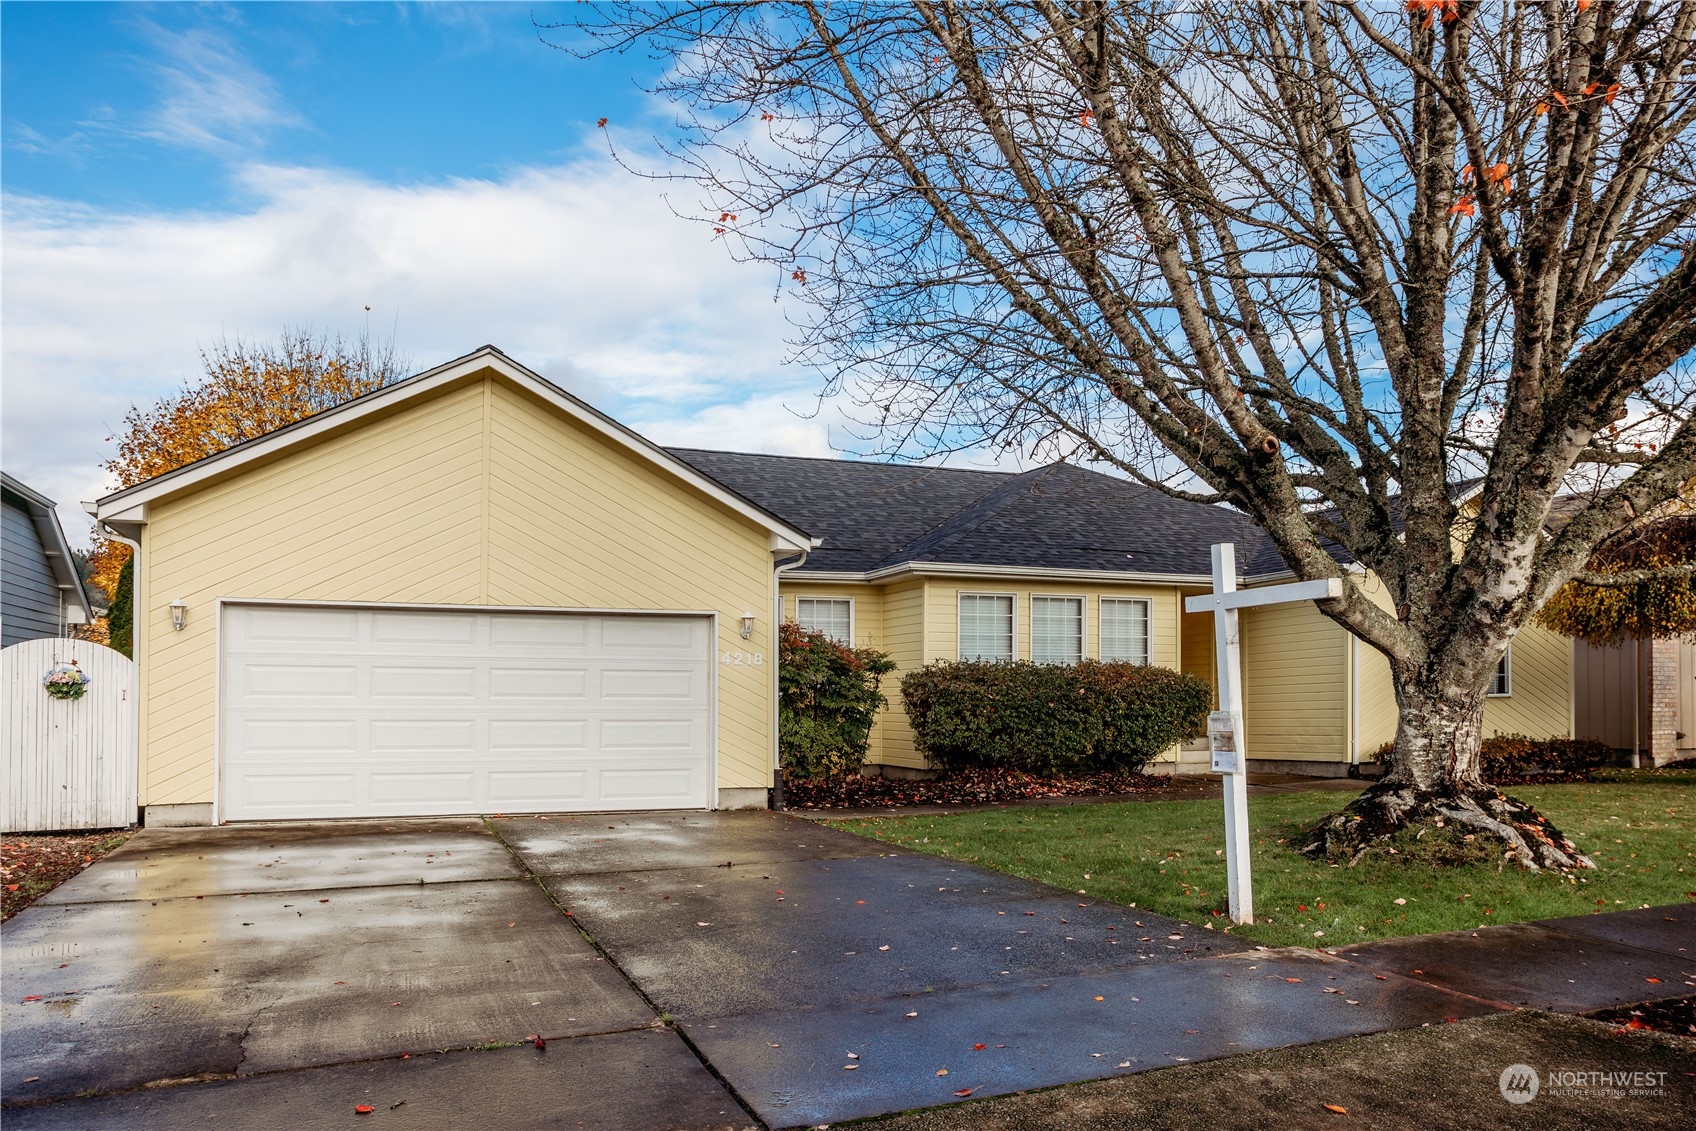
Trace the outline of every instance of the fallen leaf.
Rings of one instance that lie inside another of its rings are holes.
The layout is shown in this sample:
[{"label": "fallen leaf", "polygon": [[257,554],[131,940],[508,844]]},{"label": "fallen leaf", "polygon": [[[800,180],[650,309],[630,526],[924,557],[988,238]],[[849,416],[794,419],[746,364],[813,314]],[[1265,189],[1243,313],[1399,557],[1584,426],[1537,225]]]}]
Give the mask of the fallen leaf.
[{"label": "fallen leaf", "polygon": [[856,1063],[850,1063],[843,1066],[843,1070],[848,1071],[858,1070],[859,1065]]},{"label": "fallen leaf", "polygon": [[27,995],[21,1000],[25,1003],[39,1001],[41,1000],[41,995]]},{"label": "fallen leaf", "polygon": [[1408,901],[1404,898],[1398,898],[1393,901],[1396,905],[1405,905]]},{"label": "fallen leaf", "polygon": [[878,948],[880,952],[881,951],[885,952],[890,949],[889,945],[882,945]]},{"label": "fallen leaf", "polygon": [[954,1096],[963,1098],[972,1095],[975,1089],[969,1088],[956,1090],[952,1093]]},{"label": "fallen leaf", "polygon": [[1286,977],[1284,980],[1288,983],[1300,983],[1303,979],[1292,977]]},{"label": "fallen leaf", "polygon": [[1328,1103],[1322,1105],[1324,1109],[1334,1113],[1346,1115],[1347,1111],[1345,1106]]},{"label": "fallen leaf", "polygon": [[546,1050],[546,1040],[542,1035],[538,1034],[531,1038],[532,1045],[539,1050]]},{"label": "fallen leaf", "polygon": [[847,1057],[852,1060],[856,1060],[860,1059],[859,1054],[850,1051],[846,1053]]},{"label": "fallen leaf", "polygon": [[913,1012],[908,1012],[905,1016],[909,1018],[916,1018],[918,1015],[917,1011],[911,1011]]},{"label": "fallen leaf", "polygon": [[977,1043],[972,1046],[973,1051],[982,1050],[988,1046],[982,1043]]},{"label": "fallen leaf", "polygon": [[1646,977],[1646,982],[1655,984],[1659,984],[1661,981],[1661,979],[1654,977]]},{"label": "fallen leaf", "polygon": [[357,1114],[369,1114],[375,1110],[371,1105],[363,1104],[358,1104],[354,1109]]},{"label": "fallen leaf", "polygon": [[24,1079],[23,1083],[31,1083],[36,1082],[40,1080],[40,1076],[33,1076]]},{"label": "fallen leaf", "polygon": [[1103,996],[1098,995],[1094,997],[1094,1001],[1101,1002],[1105,1000]]},{"label": "fallen leaf", "polygon": [[948,1075],[950,1071],[945,1068],[936,1071],[935,1075],[939,1077]]}]

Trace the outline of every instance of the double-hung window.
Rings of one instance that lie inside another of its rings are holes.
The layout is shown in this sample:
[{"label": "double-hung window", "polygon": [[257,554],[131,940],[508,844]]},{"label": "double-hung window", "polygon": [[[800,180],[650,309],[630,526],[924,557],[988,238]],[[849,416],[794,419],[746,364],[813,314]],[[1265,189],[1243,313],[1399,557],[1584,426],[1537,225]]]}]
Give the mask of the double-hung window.
[{"label": "double-hung window", "polygon": [[1104,661],[1126,661],[1147,665],[1150,661],[1150,638],[1151,602],[1145,599],[1104,598],[1100,599],[1099,629],[1100,633],[1100,658]]},{"label": "double-hung window", "polygon": [[852,599],[797,598],[796,622],[801,629],[810,632],[815,631],[822,632],[833,641],[852,647]]},{"label": "double-hung window", "polygon": [[1032,596],[1030,616],[1031,632],[1031,659],[1037,663],[1076,664],[1083,658],[1083,598],[1077,597]]},{"label": "double-hung window", "polygon": [[1509,697],[1512,693],[1511,664],[1511,644],[1500,660],[1489,685],[1487,695],[1491,697]]},{"label": "double-hung window", "polygon": [[965,660],[1011,661],[1014,657],[1013,596],[1004,594],[962,594],[958,598],[958,624],[959,658]]}]

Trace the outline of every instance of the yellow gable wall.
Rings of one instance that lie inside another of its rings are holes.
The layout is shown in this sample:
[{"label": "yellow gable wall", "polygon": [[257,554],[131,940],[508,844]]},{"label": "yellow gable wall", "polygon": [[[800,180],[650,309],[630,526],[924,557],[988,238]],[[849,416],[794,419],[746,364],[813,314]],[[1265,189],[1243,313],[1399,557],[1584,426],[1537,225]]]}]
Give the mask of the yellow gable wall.
[{"label": "yellow gable wall", "polygon": [[[143,535],[137,621],[141,674],[141,804],[205,803],[213,800],[216,726],[216,601],[221,598],[717,611],[721,650],[773,654],[771,569],[766,532],[662,471],[623,451],[503,379],[483,375],[230,477],[153,505]],[[719,667],[719,788],[760,787],[770,784],[771,667]],[[180,596],[188,605],[187,628],[171,631],[168,604]],[[755,636],[742,641],[737,620],[745,608],[756,612]]]},{"label": "yellow gable wall", "polygon": [[[1300,604],[1246,609],[1240,614],[1243,652],[1246,742],[1249,758],[1328,761],[1349,761],[1349,636],[1306,601]],[[1570,736],[1572,725],[1572,642],[1536,626],[1528,626],[1512,644],[1512,694],[1485,700],[1484,735],[1517,733],[1539,738]],[[1397,708],[1388,663],[1376,649],[1358,641],[1354,648],[1359,689],[1354,693],[1360,761],[1372,761],[1377,750],[1396,736]],[[1381,607],[1390,608],[1387,591],[1375,576],[1349,580]]]}]

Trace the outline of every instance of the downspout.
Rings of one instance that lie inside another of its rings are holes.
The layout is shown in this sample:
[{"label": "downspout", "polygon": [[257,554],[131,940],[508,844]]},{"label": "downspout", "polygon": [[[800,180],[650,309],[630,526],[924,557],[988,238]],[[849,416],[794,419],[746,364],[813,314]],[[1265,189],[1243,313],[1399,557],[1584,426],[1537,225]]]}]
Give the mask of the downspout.
[{"label": "downspout", "polygon": [[1348,777],[1358,779],[1360,775],[1360,723],[1359,700],[1358,638],[1351,631],[1348,635],[1347,657],[1349,693],[1347,738],[1348,744]]},{"label": "downspout", "polygon": [[779,679],[780,675],[780,634],[783,617],[781,578],[785,572],[799,567],[807,561],[808,550],[804,547],[795,558],[775,564],[773,574],[772,644],[771,670],[772,712],[772,764],[774,777],[771,798],[771,810],[780,811],[785,809],[779,728],[781,712]]}]

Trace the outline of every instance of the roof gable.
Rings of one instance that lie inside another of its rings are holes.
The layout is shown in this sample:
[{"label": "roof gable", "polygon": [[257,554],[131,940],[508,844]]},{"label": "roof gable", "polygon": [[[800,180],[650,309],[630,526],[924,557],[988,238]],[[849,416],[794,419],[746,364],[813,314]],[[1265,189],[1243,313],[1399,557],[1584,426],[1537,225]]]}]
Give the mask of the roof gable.
[{"label": "roof gable", "polygon": [[490,344],[472,353],[156,477],[101,498],[90,511],[100,520],[121,532],[146,522],[146,506],[257,461],[267,460],[308,443],[328,433],[346,429],[372,414],[389,412],[412,401],[421,400],[487,370],[533,394],[607,441],[686,483],[772,533],[773,549],[804,549],[814,541],[809,534],[757,502],[748,499],[513,360]]}]

